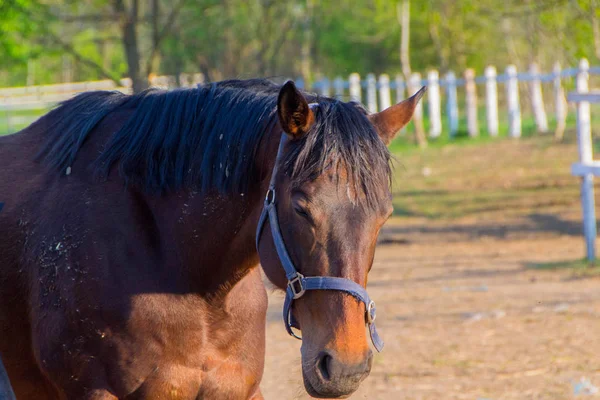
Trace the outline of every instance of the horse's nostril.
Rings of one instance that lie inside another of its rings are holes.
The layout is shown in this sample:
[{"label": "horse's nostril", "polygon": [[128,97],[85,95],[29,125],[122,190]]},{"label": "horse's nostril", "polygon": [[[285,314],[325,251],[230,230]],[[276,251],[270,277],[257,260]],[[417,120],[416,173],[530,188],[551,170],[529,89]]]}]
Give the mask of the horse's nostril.
[{"label": "horse's nostril", "polygon": [[321,352],[319,360],[317,366],[320,373],[323,379],[323,380],[328,381],[330,380],[330,364],[332,360],[332,359],[331,355],[326,352]]}]

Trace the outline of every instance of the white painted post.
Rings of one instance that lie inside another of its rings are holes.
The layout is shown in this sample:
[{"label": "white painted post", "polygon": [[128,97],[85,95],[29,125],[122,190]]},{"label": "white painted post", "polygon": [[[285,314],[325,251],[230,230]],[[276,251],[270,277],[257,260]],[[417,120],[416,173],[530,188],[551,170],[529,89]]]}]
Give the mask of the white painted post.
[{"label": "white painted post", "polygon": [[[412,121],[413,119],[415,130],[415,134],[418,142],[420,146],[426,146],[426,138],[424,130],[423,115],[423,108],[422,103],[423,102],[419,101],[414,111]],[[422,78],[420,73],[413,73],[410,78],[408,86],[408,92],[410,96],[414,95],[421,87],[421,82]]]},{"label": "white painted post", "polygon": [[521,137],[522,130],[521,125],[521,117],[519,99],[519,94],[517,72],[517,68],[513,65],[509,65],[506,69],[506,73],[508,76],[508,80],[506,85],[507,89],[507,93],[509,125],[509,136],[515,138]]},{"label": "white painted post", "polygon": [[477,96],[475,78],[475,71],[472,69],[467,69],[464,74],[465,81],[466,101],[466,109],[467,123],[468,133],[470,137],[475,137],[479,135],[478,119],[477,112]]},{"label": "white painted post", "polygon": [[533,77],[531,84],[531,97],[532,107],[536,123],[538,133],[548,133],[548,127],[547,116],[545,110],[542,91],[541,81],[539,75],[540,71],[538,66],[535,62],[530,65],[530,73]]},{"label": "white painted post", "polygon": [[[410,96],[414,95],[421,87],[421,82],[422,78],[420,73],[413,73],[410,78],[408,91]],[[420,101],[416,107],[413,115],[413,119],[417,119],[422,121],[423,115],[423,111],[422,102]]]},{"label": "white painted post", "polygon": [[391,106],[390,77],[386,74],[382,74],[379,78],[379,101],[381,110],[385,110]]},{"label": "white painted post", "polygon": [[335,96],[338,100],[342,100],[344,95],[344,81],[342,77],[339,76],[334,79],[334,90]]},{"label": "white painted post", "polygon": [[429,107],[430,129],[430,137],[435,138],[440,136],[442,131],[441,114],[441,101],[440,96],[439,73],[435,69],[428,72],[428,99]]},{"label": "white painted post", "polygon": [[27,71],[26,86],[30,86],[34,85],[35,81],[35,62],[33,58],[29,58],[27,62]]},{"label": "white painted post", "polygon": [[352,101],[361,102],[361,97],[362,99],[361,92],[360,77],[358,73],[353,73],[349,76],[349,80],[350,100]]},{"label": "white painted post", "polygon": [[447,112],[449,120],[450,137],[452,138],[455,137],[458,131],[459,123],[459,116],[457,95],[456,80],[456,75],[451,71],[446,74],[447,107]]},{"label": "white painted post", "polygon": [[399,103],[405,99],[406,99],[405,93],[406,87],[406,85],[402,76],[402,75],[397,74],[395,78],[396,86],[396,103]]},{"label": "white painted post", "polygon": [[[399,103],[407,98],[405,94],[407,90],[407,84],[405,83],[402,75],[398,74],[395,78],[396,88],[396,103]],[[405,135],[407,129],[405,125],[400,131],[399,135]]]},{"label": "white painted post", "polygon": [[[581,187],[581,199],[582,203],[584,232],[586,241],[586,251],[588,260],[592,262],[595,258],[596,225],[594,192],[593,181],[593,174],[589,173],[582,176]],[[582,163],[591,163],[593,160],[592,150],[591,127],[590,104],[583,101],[578,103],[577,112],[577,131],[580,161]],[[589,90],[589,63],[587,59],[581,59],[579,66],[579,72],[577,76],[577,93],[587,93]]]},{"label": "white painted post", "polygon": [[498,135],[499,128],[498,111],[497,79],[496,81],[497,73],[495,66],[489,66],[485,69],[486,87],[486,114],[488,134],[494,137]]},{"label": "white painted post", "polygon": [[192,81],[195,86],[204,84],[205,80],[204,74],[200,73],[194,73],[193,76]]},{"label": "white painted post", "polygon": [[561,66],[559,62],[556,62],[553,68],[553,72],[554,78],[553,82],[554,86],[554,97],[556,120],[556,127],[554,137],[558,140],[562,140],[566,126],[567,107],[564,90],[563,90],[561,78]]},{"label": "white painted post", "polygon": [[321,82],[321,95],[325,97],[330,97],[331,87],[331,86],[330,82],[328,78],[324,78]]},{"label": "white painted post", "polygon": [[73,74],[73,61],[69,55],[63,54],[62,59],[62,69],[63,67],[62,76],[62,82],[65,83],[70,83],[74,81]]},{"label": "white painted post", "polygon": [[368,110],[372,113],[378,112],[377,105],[377,82],[376,78],[374,74],[371,73],[367,75],[367,104]]},{"label": "white painted post", "polygon": [[6,400],[16,400],[14,392],[10,383],[7,372],[1,360],[0,361],[0,398]]}]

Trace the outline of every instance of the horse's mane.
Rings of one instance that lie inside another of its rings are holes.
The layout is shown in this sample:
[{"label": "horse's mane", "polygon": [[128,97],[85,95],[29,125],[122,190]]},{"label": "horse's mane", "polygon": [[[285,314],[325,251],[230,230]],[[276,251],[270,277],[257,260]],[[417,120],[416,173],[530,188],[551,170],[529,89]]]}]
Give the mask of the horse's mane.
[{"label": "horse's mane", "polygon": [[[100,121],[116,110],[131,109],[131,115],[125,124],[113,134],[95,162],[95,170],[106,177],[113,166],[118,165],[119,172],[127,184],[138,186],[147,192],[165,192],[188,188],[201,191],[215,189],[222,192],[242,192],[257,179],[254,158],[264,135],[272,132],[278,121],[276,107],[279,86],[267,80],[255,79],[251,80],[229,80],[193,88],[168,91],[152,89],[133,95],[104,91],[84,93],[64,102],[45,117],[54,122],[51,126],[38,156],[58,170],[65,171],[75,160],[77,154],[90,134]],[[315,109],[316,123],[304,138],[293,143],[293,148],[285,161],[285,168],[296,184],[320,175],[329,164],[344,165],[357,188],[374,197],[377,192],[374,186],[389,182],[390,174],[389,153],[366,118],[364,109],[356,105],[306,94],[307,100],[320,103]]]}]

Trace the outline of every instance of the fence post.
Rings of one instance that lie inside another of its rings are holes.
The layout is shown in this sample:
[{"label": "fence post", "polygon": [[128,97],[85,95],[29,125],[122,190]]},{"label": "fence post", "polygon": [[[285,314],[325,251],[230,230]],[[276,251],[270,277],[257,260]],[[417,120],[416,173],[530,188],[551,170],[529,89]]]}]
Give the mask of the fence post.
[{"label": "fence post", "polygon": [[506,69],[506,73],[508,77],[506,86],[507,88],[507,93],[509,125],[509,136],[515,138],[521,137],[522,130],[521,125],[521,119],[519,99],[519,93],[517,73],[517,68],[513,65],[509,65]]},{"label": "fence post", "polygon": [[69,55],[63,54],[62,57],[62,82],[64,83],[68,83],[73,82],[73,61]]},{"label": "fence post", "polygon": [[385,110],[391,106],[390,77],[386,74],[382,74],[379,78],[379,98],[380,106],[381,110]]},{"label": "fence post", "polygon": [[[405,99],[406,99],[405,92],[407,88],[407,84],[405,83],[402,75],[398,74],[395,78],[396,86],[396,103],[399,103]],[[406,133],[406,126],[401,129],[399,135],[405,135]]]},{"label": "fence post", "polygon": [[531,83],[531,97],[532,107],[535,118],[537,129],[539,133],[548,133],[548,127],[547,116],[545,110],[542,92],[542,87],[539,72],[539,66],[535,63],[530,64],[530,73],[533,77]]},{"label": "fence post", "polygon": [[553,69],[554,80],[553,78],[554,94],[554,99],[556,119],[556,127],[554,136],[556,140],[562,140],[564,135],[564,131],[566,126],[567,107],[564,90],[563,90],[561,78],[561,66],[559,62],[555,62]]},{"label": "fence post", "polygon": [[472,69],[467,69],[464,74],[465,81],[466,101],[466,110],[468,133],[470,137],[478,136],[479,133],[477,109],[477,96],[475,78],[475,71]]},{"label": "fence post", "polygon": [[27,72],[26,85],[29,86],[33,86],[35,82],[35,62],[33,58],[29,58],[27,62]]},{"label": "fence post", "polygon": [[358,73],[352,73],[349,77],[349,81],[350,101],[362,102],[361,97],[362,99],[361,92],[360,77]]},{"label": "fence post", "polygon": [[200,73],[197,73],[193,74],[192,82],[194,86],[200,85],[204,84],[205,79],[204,78],[204,74]]},{"label": "fence post", "polygon": [[324,78],[321,82],[321,95],[325,97],[330,97],[330,93],[331,93],[330,89],[331,87],[330,82],[328,78]]},{"label": "fence post", "polygon": [[458,103],[457,98],[456,77],[454,73],[451,71],[446,74],[447,105],[447,111],[449,122],[450,136],[451,138],[455,137],[458,131],[459,119]]},{"label": "fence post", "polygon": [[496,81],[497,73],[495,66],[489,66],[485,69],[486,87],[486,109],[487,129],[490,136],[496,137],[498,134],[499,127],[498,110],[497,79]]},{"label": "fence post", "polygon": [[[592,262],[595,258],[595,250],[596,228],[595,205],[593,181],[594,181],[593,174],[589,173],[581,177],[581,199],[582,203],[584,232],[586,241],[586,251],[588,260]],[[591,127],[590,104],[582,101],[578,103],[577,110],[577,132],[580,162],[585,164],[593,162],[592,150]],[[581,59],[579,66],[579,72],[577,76],[577,93],[587,93],[589,90],[589,63],[587,59]]]},{"label": "fence post", "polygon": [[342,77],[339,76],[334,79],[334,90],[335,96],[338,100],[342,100],[344,95],[344,81]]},{"label": "fence post", "polygon": [[376,78],[374,74],[371,73],[367,75],[367,104],[368,110],[372,113],[377,112],[377,83]]},{"label": "fence post", "polygon": [[439,73],[435,69],[428,72],[428,100],[429,106],[430,128],[430,137],[435,138],[440,136],[442,131],[441,114],[441,106],[439,78]]},{"label": "fence post", "polygon": [[14,392],[12,388],[5,367],[0,359],[0,399],[7,400],[15,400],[16,398]]},{"label": "fence post", "polygon": [[405,99],[406,99],[405,93],[406,87],[407,86],[404,81],[403,76],[399,74],[395,76],[396,88],[396,103],[399,103]]},{"label": "fence post", "polygon": [[[423,115],[423,111],[422,102],[419,102],[416,107],[412,119],[414,123],[415,131],[415,137],[417,144],[421,147],[427,147],[427,141],[424,130]],[[415,94],[419,90],[421,86],[421,75],[418,73],[413,73],[410,78],[408,86],[408,91],[411,96]]]}]

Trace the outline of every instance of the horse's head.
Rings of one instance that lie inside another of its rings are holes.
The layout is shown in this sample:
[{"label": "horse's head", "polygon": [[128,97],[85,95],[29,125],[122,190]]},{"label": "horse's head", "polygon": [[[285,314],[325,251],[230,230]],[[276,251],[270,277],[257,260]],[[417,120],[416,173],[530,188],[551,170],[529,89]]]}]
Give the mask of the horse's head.
[{"label": "horse's head", "polygon": [[[279,152],[257,237],[262,266],[269,279],[277,286],[287,289],[292,311],[283,317],[302,332],[302,367],[305,386],[310,395],[321,397],[343,397],[352,394],[370,371],[373,355],[369,347],[365,323],[372,323],[368,310],[370,301],[364,290],[372,264],[379,229],[393,212],[390,188],[390,156],[386,146],[397,132],[410,120],[423,91],[403,102],[377,114],[368,115],[358,104],[327,100],[310,105],[293,83],[289,82],[281,88],[278,100],[278,115],[281,128],[285,133]],[[328,277],[324,281],[313,277]],[[290,262],[284,261],[288,254]]]}]

